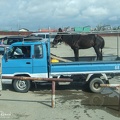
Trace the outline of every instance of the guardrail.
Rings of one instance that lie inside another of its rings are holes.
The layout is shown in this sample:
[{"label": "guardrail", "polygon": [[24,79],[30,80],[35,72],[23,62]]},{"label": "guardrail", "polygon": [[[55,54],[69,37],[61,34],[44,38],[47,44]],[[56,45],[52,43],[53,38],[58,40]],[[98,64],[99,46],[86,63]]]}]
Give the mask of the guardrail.
[{"label": "guardrail", "polygon": [[64,78],[66,79],[62,78],[43,78],[33,77],[29,77],[15,76],[2,76],[2,79],[11,79],[15,80],[13,79],[18,80],[25,80],[38,81],[42,81],[40,80],[47,81],[51,81],[52,83],[52,91],[51,95],[52,93],[51,104],[52,108],[54,108],[55,104],[55,82],[70,82],[74,81],[71,79],[68,79]]}]

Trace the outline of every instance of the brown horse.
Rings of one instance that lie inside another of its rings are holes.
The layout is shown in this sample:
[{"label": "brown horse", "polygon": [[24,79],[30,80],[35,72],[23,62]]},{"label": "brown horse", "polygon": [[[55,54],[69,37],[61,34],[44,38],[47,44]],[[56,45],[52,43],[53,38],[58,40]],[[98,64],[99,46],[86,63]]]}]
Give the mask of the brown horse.
[{"label": "brown horse", "polygon": [[100,36],[96,34],[80,35],[82,34],[71,34],[63,32],[61,28],[59,28],[58,32],[53,41],[53,46],[57,45],[60,42],[65,42],[67,44],[73,49],[75,57],[75,61],[78,61],[79,59],[79,49],[85,49],[93,47],[95,51],[97,56],[97,60],[102,60],[102,50],[105,44],[104,39]]}]

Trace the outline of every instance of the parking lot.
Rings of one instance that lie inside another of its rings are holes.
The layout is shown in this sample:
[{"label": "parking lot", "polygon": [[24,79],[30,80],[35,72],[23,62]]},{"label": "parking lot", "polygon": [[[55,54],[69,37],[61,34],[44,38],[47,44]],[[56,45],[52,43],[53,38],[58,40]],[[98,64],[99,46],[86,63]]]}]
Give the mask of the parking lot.
[{"label": "parking lot", "polygon": [[[73,84],[66,85],[56,86],[56,92],[55,99],[56,103],[54,108],[51,107],[51,85],[38,85],[37,88],[32,88],[32,90],[27,93],[21,93],[15,92],[11,85],[3,85],[3,89],[0,93],[1,94],[0,99],[0,120],[105,120],[109,119],[118,120],[120,119],[120,90],[112,89],[108,88],[104,88],[102,92],[99,94],[92,93],[84,89],[84,86],[78,83],[71,83]],[[105,37],[106,43],[105,47],[103,51],[105,55],[116,55],[117,53],[117,41],[116,37],[110,39],[106,38]],[[56,55],[59,56],[64,57],[68,56],[69,57],[73,56],[73,52],[70,47],[64,44],[62,45],[58,45],[58,47],[56,48],[51,48],[51,52]],[[95,55],[95,51],[91,48],[88,50],[80,50],[80,55],[83,56],[91,55]],[[109,82],[111,83],[120,83],[120,78],[116,77]]]},{"label": "parking lot", "polygon": [[84,89],[81,85],[77,84],[79,85],[71,84],[73,85],[56,86],[56,103],[54,108],[51,107],[51,85],[43,86],[37,86],[39,87],[33,89],[27,93],[20,93],[14,92],[13,88],[9,85],[4,85],[3,87],[3,91],[1,92],[0,101],[0,119],[3,120],[7,119],[12,120],[16,119],[19,120],[41,120],[39,119],[48,120],[57,120],[55,119],[62,120],[81,120],[79,119],[88,120],[93,120],[110,119],[119,120],[120,118],[120,103],[119,94],[114,91],[114,90],[107,88],[104,89],[101,94],[97,94],[84,91]]}]

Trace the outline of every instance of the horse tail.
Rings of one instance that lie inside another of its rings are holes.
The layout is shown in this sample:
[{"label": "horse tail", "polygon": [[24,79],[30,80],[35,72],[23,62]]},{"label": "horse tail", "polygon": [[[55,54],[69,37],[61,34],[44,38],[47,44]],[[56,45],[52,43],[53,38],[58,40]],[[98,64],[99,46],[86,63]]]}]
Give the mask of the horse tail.
[{"label": "horse tail", "polygon": [[101,49],[103,49],[105,45],[105,42],[103,38],[101,37],[102,38],[102,42]]},{"label": "horse tail", "polygon": [[103,49],[105,45],[105,43],[104,39],[100,36],[96,34],[95,36],[97,40],[98,39],[101,43],[100,48]]},{"label": "horse tail", "polygon": [[103,58],[103,54],[102,49],[104,48],[105,44],[105,43],[104,39],[100,36],[96,34],[95,36],[97,41],[98,39],[99,41],[99,45],[101,46],[99,46],[101,54],[101,61]]},{"label": "horse tail", "polygon": [[105,43],[104,39],[100,36],[101,40],[101,59],[103,59],[103,54],[102,49],[104,48],[105,44]]}]

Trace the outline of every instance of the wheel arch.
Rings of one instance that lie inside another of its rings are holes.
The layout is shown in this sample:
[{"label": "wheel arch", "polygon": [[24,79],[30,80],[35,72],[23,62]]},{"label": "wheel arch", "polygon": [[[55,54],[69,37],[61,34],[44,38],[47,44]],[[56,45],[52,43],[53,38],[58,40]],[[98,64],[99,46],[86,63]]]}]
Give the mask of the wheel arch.
[{"label": "wheel arch", "polygon": [[[24,74],[14,74],[14,76],[21,76],[28,77],[32,77],[28,74],[26,73]],[[12,79],[12,85],[13,83],[14,79],[13,81]]]},{"label": "wheel arch", "polygon": [[108,78],[106,74],[104,73],[99,73],[97,74],[88,74],[87,79],[86,77],[86,82],[87,82],[96,77],[100,77],[98,78],[102,77],[102,79],[105,79],[103,80],[108,81]]},{"label": "wheel arch", "polygon": [[[13,79],[12,82],[13,87],[16,92],[19,92],[24,93],[28,92],[31,87],[32,83],[32,81],[28,80],[22,80],[22,82],[19,82],[19,80]],[[17,74],[13,76],[18,76],[21,77],[19,76],[27,77],[31,77],[27,74]],[[20,81],[21,81],[21,80],[20,79]]]}]

